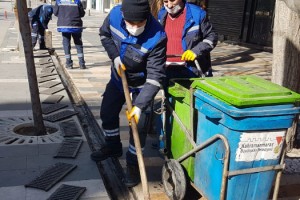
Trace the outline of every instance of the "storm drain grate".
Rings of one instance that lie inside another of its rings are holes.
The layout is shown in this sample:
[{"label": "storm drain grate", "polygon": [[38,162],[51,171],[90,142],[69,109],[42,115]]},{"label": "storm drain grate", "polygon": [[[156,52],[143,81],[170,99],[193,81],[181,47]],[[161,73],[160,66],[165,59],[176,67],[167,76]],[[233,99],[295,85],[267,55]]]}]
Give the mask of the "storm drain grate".
[{"label": "storm drain grate", "polygon": [[49,77],[50,76],[57,75],[57,73],[42,73],[38,75],[38,78]]},{"label": "storm drain grate", "polygon": [[38,83],[42,83],[48,81],[57,79],[54,77],[43,77],[45,78],[40,78],[36,79],[38,80]]},{"label": "storm drain grate", "polygon": [[50,81],[45,83],[41,85],[40,86],[40,87],[49,88],[51,88],[57,85],[61,84],[61,82],[54,81]]},{"label": "storm drain grate", "polygon": [[67,107],[69,105],[63,104],[51,104],[51,105],[43,107],[42,109],[42,113],[44,114],[48,114],[63,108]]},{"label": "storm drain grate", "polygon": [[63,122],[60,123],[60,127],[64,137],[71,137],[78,136],[82,136],[76,124],[77,123],[72,120],[67,121]]},{"label": "storm drain grate", "polygon": [[41,103],[48,104],[54,104],[60,102],[61,100],[64,96],[62,95],[52,95],[48,97]]},{"label": "storm drain grate", "polygon": [[26,187],[30,187],[40,189],[46,191],[47,191],[50,189],[65,176],[77,167],[78,166],[66,163],[60,163],[57,163],[54,165],[45,170],[41,175],[37,177],[29,183],[24,186]]},{"label": "storm drain grate", "polygon": [[40,91],[40,94],[48,94],[49,95],[54,94],[63,90],[65,88],[61,87],[53,87],[42,91]]},{"label": "storm drain grate", "polygon": [[83,142],[81,139],[67,139],[63,140],[62,144],[58,150],[56,156],[55,154],[54,158],[75,158]]},{"label": "storm drain grate", "polygon": [[75,200],[79,199],[80,196],[85,192],[86,188],[86,187],[73,186],[71,185],[62,184],[47,200]]},{"label": "storm drain grate", "polygon": [[77,112],[69,110],[65,110],[51,115],[45,116],[44,119],[51,122],[55,122],[61,120],[72,116],[76,114],[77,114]]}]

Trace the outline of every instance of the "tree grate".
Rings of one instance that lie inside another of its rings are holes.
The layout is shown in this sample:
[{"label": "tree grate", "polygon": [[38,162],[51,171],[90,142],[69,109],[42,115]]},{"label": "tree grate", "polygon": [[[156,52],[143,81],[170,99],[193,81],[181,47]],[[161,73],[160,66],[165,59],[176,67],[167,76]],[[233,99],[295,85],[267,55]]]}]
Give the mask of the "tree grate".
[{"label": "tree grate", "polygon": [[38,83],[41,83],[53,80],[57,79],[54,77],[45,77],[43,78],[39,78],[37,79]]},{"label": "tree grate", "polygon": [[57,163],[45,170],[41,175],[37,177],[29,183],[24,186],[27,187],[28,187],[40,189],[46,191],[50,190],[51,188],[65,176],[77,167],[78,166],[66,163],[62,163],[60,162],[58,163]]},{"label": "tree grate", "polygon": [[61,91],[65,89],[62,87],[53,87],[42,91],[40,91],[40,94],[46,94],[51,95]]},{"label": "tree grate", "polygon": [[61,100],[64,96],[62,95],[52,95],[48,97],[41,103],[48,104],[54,104],[60,102]]},{"label": "tree grate", "polygon": [[81,139],[69,139],[71,138],[63,140],[62,144],[58,150],[54,158],[75,158],[78,153],[79,150],[83,142]]},{"label": "tree grate", "polygon": [[44,114],[48,114],[61,109],[69,106],[65,104],[51,104],[51,105],[43,107],[42,109],[42,113]]},{"label": "tree grate", "polygon": [[44,120],[52,122],[54,122],[70,117],[76,114],[77,114],[77,112],[69,110],[66,110],[50,115],[44,117]]},{"label": "tree grate", "polygon": [[73,186],[71,185],[62,184],[47,200],[75,200],[79,199],[80,196],[85,192],[86,188],[86,187]]},{"label": "tree grate", "polygon": [[76,124],[73,120],[68,120],[70,121],[65,121],[60,123],[61,132],[62,132],[64,137],[71,137],[78,136],[82,136],[82,135],[79,130]]},{"label": "tree grate", "polygon": [[40,85],[39,87],[50,88],[51,88],[57,85],[61,84],[61,82],[53,81],[49,81],[45,83]]},{"label": "tree grate", "polygon": [[46,73],[42,73],[38,75],[38,78],[42,78],[51,76],[56,75],[58,74],[56,73],[48,73],[44,72]]}]

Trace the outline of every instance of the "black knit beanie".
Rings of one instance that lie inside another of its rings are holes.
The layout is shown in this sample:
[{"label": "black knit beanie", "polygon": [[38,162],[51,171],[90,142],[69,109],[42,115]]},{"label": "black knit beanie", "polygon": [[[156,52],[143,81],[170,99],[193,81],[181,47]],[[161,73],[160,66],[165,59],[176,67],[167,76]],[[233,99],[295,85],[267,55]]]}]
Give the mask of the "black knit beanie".
[{"label": "black knit beanie", "polygon": [[150,14],[150,8],[148,0],[123,0],[122,5],[122,9],[123,15],[125,20],[130,21],[142,21],[146,19]]}]

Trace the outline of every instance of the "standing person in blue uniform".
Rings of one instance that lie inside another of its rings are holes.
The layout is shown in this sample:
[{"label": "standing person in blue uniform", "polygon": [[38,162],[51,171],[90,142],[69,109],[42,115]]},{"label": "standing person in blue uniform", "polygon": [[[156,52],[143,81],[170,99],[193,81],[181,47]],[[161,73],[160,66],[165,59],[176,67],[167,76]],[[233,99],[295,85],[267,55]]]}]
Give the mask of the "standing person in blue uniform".
[{"label": "standing person in blue uniform", "polygon": [[[169,97],[168,96],[167,88],[169,84],[169,80],[173,78],[196,78],[202,76],[202,72],[207,77],[212,76],[212,71],[210,53],[215,47],[217,44],[218,36],[208,19],[206,11],[202,8],[196,5],[189,3],[184,0],[163,0],[163,6],[158,13],[158,20],[164,28],[168,38],[167,49],[166,76],[166,80],[164,86],[163,96]],[[157,120],[156,131],[160,133],[160,138],[165,138],[166,135],[167,139],[171,133],[169,125],[163,126],[163,122],[167,123],[169,118],[170,112],[164,112],[162,116],[162,120]],[[159,147],[162,152],[165,152],[165,147],[170,145],[161,140]],[[164,107],[164,97],[162,100],[161,107]],[[197,67],[196,62],[198,62],[201,72]],[[153,144],[153,147],[157,148],[158,144]],[[167,109],[161,108],[163,110],[168,111]],[[165,126],[166,130],[162,130]],[[166,142],[171,142],[168,139]]]},{"label": "standing person in blue uniform", "polygon": [[53,9],[51,5],[43,4],[45,5],[41,5],[34,9],[29,12],[28,15],[31,26],[31,32],[32,44],[32,48],[34,48],[36,44],[38,39],[39,39],[39,48],[42,49],[46,49],[44,37],[45,33],[45,30],[48,29],[48,24],[51,19],[53,13]]},{"label": "standing person in blue uniform", "polygon": [[56,3],[54,7],[54,15],[58,17],[57,28],[58,32],[62,32],[63,41],[63,45],[66,61],[66,68],[73,69],[73,62],[71,56],[71,36],[73,39],[77,52],[77,57],[78,55],[80,69],[86,69],[84,57],[83,48],[82,37],[83,23],[81,18],[84,17],[85,13],[84,9],[80,0],[56,0]]},{"label": "standing person in blue uniform", "polygon": [[[115,6],[109,13],[100,29],[100,37],[102,44],[106,50],[111,61],[112,59],[111,78],[106,87],[101,106],[100,117],[102,121],[102,126],[105,137],[105,144],[97,151],[91,154],[91,158],[96,161],[100,161],[110,157],[118,157],[122,155],[122,144],[120,138],[119,115],[125,100],[121,78],[119,74],[120,67],[124,65],[126,68],[125,72],[131,94],[132,94],[133,108],[129,114],[126,114],[129,120],[132,116],[136,119],[138,127],[144,127],[139,122],[141,116],[153,100],[160,88],[165,76],[166,48],[167,39],[162,27],[151,14],[148,0],[123,0],[122,5]],[[132,187],[136,185],[140,182],[140,177],[135,147],[131,129],[130,129],[130,140],[129,148],[126,154],[127,168],[126,172],[125,183],[128,187]],[[139,135],[142,149],[145,147],[146,133],[139,128]]]},{"label": "standing person in blue uniform", "polygon": [[[163,0],[163,7],[158,14],[158,19],[164,28],[168,38],[167,51],[167,75],[168,79],[173,78],[188,78],[199,77],[199,72],[195,64],[195,60],[197,60],[203,73],[207,76],[212,76],[210,52],[217,46],[218,36],[214,30],[212,25],[209,21],[206,12],[198,6],[189,3],[184,0]],[[173,55],[181,55],[181,57],[175,56]]]}]

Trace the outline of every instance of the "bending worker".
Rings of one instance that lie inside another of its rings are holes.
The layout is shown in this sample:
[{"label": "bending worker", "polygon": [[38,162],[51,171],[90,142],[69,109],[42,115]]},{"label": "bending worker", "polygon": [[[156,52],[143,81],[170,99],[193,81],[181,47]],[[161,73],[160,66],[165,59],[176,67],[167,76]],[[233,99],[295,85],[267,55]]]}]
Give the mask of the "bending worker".
[{"label": "bending worker", "polygon": [[[113,61],[112,64],[111,78],[106,87],[103,97],[100,114],[102,122],[102,127],[105,134],[105,145],[98,151],[91,154],[91,158],[96,161],[100,161],[110,157],[117,157],[122,155],[122,144],[120,140],[119,115],[125,100],[121,78],[119,73],[120,67],[124,65],[127,68],[125,72],[129,87],[129,89],[132,94],[133,108],[127,117],[129,118],[134,117],[137,123],[138,127],[142,127],[139,121],[141,115],[150,104],[159,90],[165,76],[166,48],[167,39],[162,27],[151,14],[148,0],[123,0],[122,5],[118,5],[114,7],[106,18],[100,30],[100,37],[102,44],[106,50],[110,59]],[[130,132],[130,140],[129,148],[126,154],[127,167],[125,183],[128,187],[132,187],[136,185],[140,182],[140,177],[135,147],[131,129]],[[145,145],[146,135],[145,131],[138,130],[142,149]]]},{"label": "bending worker", "polygon": [[45,30],[48,29],[48,24],[51,19],[52,19],[53,9],[51,5],[43,4],[45,5],[41,5],[34,9],[29,12],[28,15],[31,26],[31,32],[32,44],[32,48],[34,48],[37,42],[37,39],[39,39],[39,48],[42,49],[46,49],[44,37],[45,33]]}]

